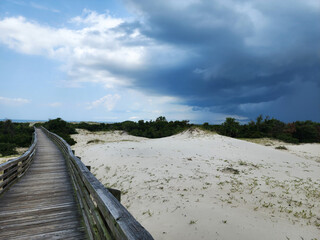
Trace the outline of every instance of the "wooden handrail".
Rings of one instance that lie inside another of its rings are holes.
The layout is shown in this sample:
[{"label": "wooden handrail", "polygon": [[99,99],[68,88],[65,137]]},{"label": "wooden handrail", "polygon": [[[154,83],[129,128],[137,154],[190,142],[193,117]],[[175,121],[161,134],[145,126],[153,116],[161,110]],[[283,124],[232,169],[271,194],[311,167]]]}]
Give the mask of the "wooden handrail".
[{"label": "wooden handrail", "polygon": [[64,139],[42,127],[43,130],[46,134],[60,149],[64,154],[68,167],[77,198],[88,234],[91,239],[140,239],[151,240],[153,239],[149,232],[138,222],[134,218],[127,210],[96,178],[87,168],[78,157],[76,157],[70,147]]},{"label": "wooden handrail", "polygon": [[22,177],[30,166],[33,160],[36,148],[37,141],[37,137],[36,130],[33,135],[33,138],[31,146],[29,148],[24,154],[17,158],[12,159],[2,164],[0,164],[0,195],[4,192],[13,184],[20,178]]}]

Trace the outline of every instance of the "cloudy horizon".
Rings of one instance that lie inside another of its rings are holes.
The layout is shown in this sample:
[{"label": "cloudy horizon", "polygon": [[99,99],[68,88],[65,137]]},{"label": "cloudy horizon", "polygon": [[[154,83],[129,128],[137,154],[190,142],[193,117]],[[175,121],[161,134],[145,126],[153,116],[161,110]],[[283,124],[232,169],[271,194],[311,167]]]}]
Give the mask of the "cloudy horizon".
[{"label": "cloudy horizon", "polygon": [[0,2],[0,118],[25,119],[46,119],[60,117],[66,120],[105,121],[113,122],[126,120],[153,119],[161,115],[170,120],[189,120],[195,123],[220,123],[227,117],[233,117],[241,121],[249,121],[261,114],[287,122],[302,120],[320,121],[320,3],[315,0],[289,0],[284,2],[274,1],[250,0],[241,1],[229,0],[148,1],[144,0],[105,1],[78,1],[67,4],[63,1],[35,1],[5,0]]}]

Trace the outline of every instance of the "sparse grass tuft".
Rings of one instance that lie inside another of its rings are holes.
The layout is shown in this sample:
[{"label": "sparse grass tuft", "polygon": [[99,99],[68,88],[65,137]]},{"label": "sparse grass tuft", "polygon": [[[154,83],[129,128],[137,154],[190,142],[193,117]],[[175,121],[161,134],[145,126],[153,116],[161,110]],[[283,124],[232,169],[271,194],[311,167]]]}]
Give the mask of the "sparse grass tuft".
[{"label": "sparse grass tuft", "polygon": [[96,139],[92,139],[94,140],[90,140],[86,143],[88,144],[92,143],[96,144],[100,143],[104,143],[104,141],[102,140]]},{"label": "sparse grass tuft", "polygon": [[239,170],[231,167],[225,167],[227,168],[223,168],[221,171],[226,173],[239,174],[240,173]]},{"label": "sparse grass tuft", "polygon": [[148,209],[148,210],[142,213],[142,215],[148,214],[150,217],[154,214]]},{"label": "sparse grass tuft", "polygon": [[196,224],[197,220],[190,220],[189,224],[192,225],[192,224]]},{"label": "sparse grass tuft", "polygon": [[284,146],[280,145],[280,146],[275,147],[275,149],[282,150],[289,150]]},{"label": "sparse grass tuft", "polygon": [[247,162],[240,160],[239,163],[240,166],[247,166],[249,164]]}]

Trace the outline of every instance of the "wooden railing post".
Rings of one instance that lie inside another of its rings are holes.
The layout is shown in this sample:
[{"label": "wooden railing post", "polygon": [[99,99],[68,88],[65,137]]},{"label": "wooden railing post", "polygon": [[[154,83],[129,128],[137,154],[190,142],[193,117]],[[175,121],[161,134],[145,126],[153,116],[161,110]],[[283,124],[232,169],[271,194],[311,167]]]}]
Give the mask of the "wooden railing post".
[{"label": "wooden railing post", "polygon": [[107,188],[112,195],[120,202],[121,202],[121,191],[117,189],[109,188]]}]

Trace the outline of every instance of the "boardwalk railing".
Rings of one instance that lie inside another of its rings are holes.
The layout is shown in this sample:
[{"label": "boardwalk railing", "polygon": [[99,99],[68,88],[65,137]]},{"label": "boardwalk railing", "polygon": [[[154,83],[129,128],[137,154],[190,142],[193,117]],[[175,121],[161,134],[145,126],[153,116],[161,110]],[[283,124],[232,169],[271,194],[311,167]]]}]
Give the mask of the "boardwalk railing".
[{"label": "boardwalk railing", "polygon": [[75,156],[66,141],[57,135],[48,131],[47,129],[42,128],[46,134],[60,149],[64,155],[67,163],[74,188],[76,193],[78,202],[80,206],[85,225],[90,239],[153,239],[151,235],[141,226],[127,210],[95,177],[87,168],[80,159]]},{"label": "boardwalk railing", "polygon": [[21,177],[22,177],[27,170],[31,164],[33,160],[36,148],[37,141],[37,137],[36,132],[34,132],[33,137],[32,143],[28,150],[21,156],[17,158],[8,161],[2,164],[0,164],[0,195],[5,191]]}]

